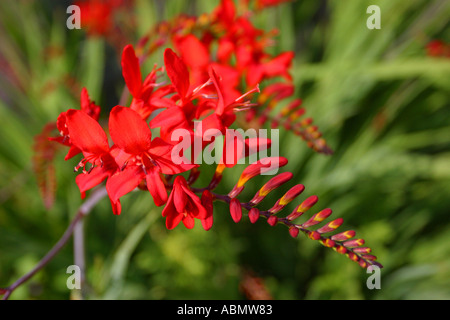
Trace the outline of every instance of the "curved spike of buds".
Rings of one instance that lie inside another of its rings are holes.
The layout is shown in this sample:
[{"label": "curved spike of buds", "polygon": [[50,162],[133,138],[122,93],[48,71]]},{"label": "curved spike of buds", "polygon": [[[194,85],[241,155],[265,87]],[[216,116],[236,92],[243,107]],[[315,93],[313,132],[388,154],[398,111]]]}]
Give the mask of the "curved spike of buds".
[{"label": "curved spike of buds", "polygon": [[[272,124],[276,124],[278,126],[279,123],[284,119],[288,117],[289,118],[284,121],[292,121],[296,119],[302,115],[305,111],[303,108],[296,110],[296,109],[300,107],[302,103],[302,99],[295,99],[295,100],[291,102],[288,106],[283,107],[280,111],[274,118],[272,121]],[[299,110],[302,110],[301,114],[299,114]],[[297,116],[298,113],[299,115]]]},{"label": "curved spike of buds", "polygon": [[321,234],[330,232],[335,230],[341,226],[343,222],[343,218],[338,218],[328,223],[324,226],[316,230],[317,232]]},{"label": "curved spike of buds", "polygon": [[267,157],[269,158],[264,158],[257,161],[251,164],[245,168],[240,177],[237,183],[232,190],[228,195],[231,198],[235,198],[244,188],[245,183],[256,176],[262,174],[267,174],[271,172],[271,170],[277,170],[281,167],[285,166],[289,160],[283,157]]},{"label": "curved spike of buds", "polygon": [[284,172],[274,177],[267,182],[255,195],[250,202],[250,204],[254,206],[255,205],[259,204],[270,192],[279,187],[291,179],[292,179],[293,175],[291,172]]},{"label": "curved spike of buds", "polygon": [[237,223],[241,220],[242,216],[242,208],[241,204],[239,200],[235,198],[232,198],[230,202],[230,211],[233,221]]},{"label": "curved spike of buds", "polygon": [[286,217],[287,219],[291,221],[299,217],[305,212],[310,209],[313,205],[317,203],[318,199],[319,198],[315,195],[309,197],[305,200],[299,205],[296,208],[291,214]]},{"label": "curved spike of buds", "polygon": [[275,214],[282,210],[283,208],[299,195],[303,192],[305,188],[303,184],[298,184],[293,187],[284,194],[275,204],[272,208],[268,210],[271,214]]}]

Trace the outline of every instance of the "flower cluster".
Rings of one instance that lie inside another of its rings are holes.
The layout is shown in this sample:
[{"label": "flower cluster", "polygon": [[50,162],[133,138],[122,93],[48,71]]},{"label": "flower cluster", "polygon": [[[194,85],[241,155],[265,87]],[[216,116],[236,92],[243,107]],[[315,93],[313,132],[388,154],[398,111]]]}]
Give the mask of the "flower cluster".
[{"label": "flower cluster", "polygon": [[[275,216],[304,191],[304,186],[300,184],[293,187],[268,210],[262,210],[257,207],[269,193],[288,182],[294,175],[288,171],[272,177],[249,201],[240,201],[238,197],[248,182],[254,177],[287,165],[287,159],[278,155],[258,160],[245,168],[234,188],[226,195],[215,192],[225,170],[236,165],[239,160],[261,150],[271,148],[272,140],[260,138],[238,139],[224,144],[220,161],[209,184],[203,188],[193,187],[200,174],[199,164],[194,160],[216,141],[207,133],[213,130],[224,135],[227,141],[226,131],[234,124],[259,127],[269,123],[273,127],[282,127],[301,136],[313,150],[327,154],[331,151],[310,119],[300,119],[305,111],[299,98],[283,103],[294,93],[290,68],[294,56],[293,52],[283,52],[273,56],[265,49],[272,43],[273,34],[257,29],[250,20],[249,1],[242,1],[244,13],[239,14],[232,0],[223,0],[212,13],[198,17],[181,16],[170,23],[161,23],[134,46],[128,43],[121,52],[122,74],[130,99],[110,109],[107,131],[99,123],[100,107],[90,99],[86,88],[82,89],[80,108],[67,110],[60,114],[55,125],[60,135],[48,139],[69,148],[65,160],[78,156],[82,158],[75,168],[76,182],[83,198],[87,191],[104,182],[114,214],[119,215],[122,210],[120,199],[133,190],[140,189],[148,191],[155,205],[160,207],[168,229],[173,229],[182,222],[186,228],[193,228],[197,218],[206,231],[214,225],[214,200],[229,204],[231,218],[236,222],[241,221],[245,209],[251,222],[255,223],[260,216],[265,217],[270,225],[285,224],[294,238],[300,232],[347,256],[364,267],[379,265],[361,239],[350,240],[355,234],[351,231],[325,236],[342,225],[342,219],[336,219],[315,230],[310,228],[324,221],[331,213],[331,209],[324,209],[302,223],[295,222],[319,200],[316,196],[311,196],[298,205],[295,210],[284,218]],[[155,66],[147,75],[141,67],[143,61],[158,48],[164,47],[164,66]],[[178,146],[181,140],[188,141],[192,152],[189,156],[179,154]],[[260,9],[283,1],[257,1],[256,5]],[[194,142],[201,141],[200,146]]]},{"label": "flower cluster", "polygon": [[312,118],[303,118],[306,112],[299,97],[294,97],[291,69],[294,55],[294,51],[289,51],[273,54],[270,49],[276,41],[277,30],[266,31],[258,28],[252,23],[252,16],[259,10],[285,2],[287,0],[262,0],[252,1],[246,0],[238,1],[238,7],[233,0],[222,0],[214,11],[197,16],[180,15],[170,21],[164,21],[158,24],[145,35],[137,45],[137,51],[142,51],[144,57],[150,55],[160,48],[170,44],[174,47],[190,71],[191,82],[192,86],[199,86],[209,78],[208,70],[212,66],[224,81],[222,91],[224,101],[232,102],[243,93],[250,91],[260,83],[260,93],[257,98],[258,108],[253,108],[236,118],[242,128],[260,127],[268,123],[275,128],[282,127],[303,139],[311,149],[324,154],[332,154],[332,150],[327,144],[317,126],[313,124]]},{"label": "flower cluster", "polygon": [[[249,103],[240,98],[228,104],[222,98],[222,81],[211,67],[209,71],[211,78],[195,89],[190,83],[189,71],[184,63],[171,48],[166,49],[164,54],[165,68],[171,84],[163,85],[156,82],[161,68],[155,68],[143,80],[139,60],[132,45],[127,45],[123,51],[122,59],[123,75],[127,87],[133,98],[129,106],[114,106],[109,115],[108,130],[113,144],[109,145],[108,135],[98,122],[100,109],[89,97],[86,88],[82,92],[80,109],[70,109],[60,114],[56,123],[60,136],[51,139],[69,147],[65,160],[67,160],[82,152],[83,158],[75,168],[75,172],[82,169],[82,173],[77,176],[76,182],[82,194],[106,180],[106,188],[115,214],[121,214],[120,198],[138,187],[148,189],[157,207],[167,204],[163,213],[167,218],[167,227],[171,229],[182,220],[188,228],[193,228],[193,217],[203,220],[207,219],[206,211],[197,196],[190,191],[187,183],[181,176],[177,176],[173,183],[173,190],[169,198],[166,190],[170,185],[169,177],[192,170],[199,166],[186,159],[181,163],[175,163],[171,155],[177,141],[172,141],[173,131],[183,128],[188,135],[199,135],[198,131],[194,131],[194,121],[201,121],[204,133],[209,128],[215,128],[222,132],[234,122],[235,113],[239,106],[245,106]],[[152,137],[152,129],[159,130],[159,137]],[[148,118],[156,111],[160,112],[148,122]],[[173,201],[177,210],[171,210]]]}]

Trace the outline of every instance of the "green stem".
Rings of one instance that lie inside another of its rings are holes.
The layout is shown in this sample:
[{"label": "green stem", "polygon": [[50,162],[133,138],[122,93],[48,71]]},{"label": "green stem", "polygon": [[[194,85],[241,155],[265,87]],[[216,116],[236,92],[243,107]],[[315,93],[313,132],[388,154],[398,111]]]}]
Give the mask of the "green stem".
[{"label": "green stem", "polygon": [[86,216],[99,201],[107,195],[106,189],[104,187],[93,192],[87,200],[83,203],[74,217],[66,230],[62,236],[49,252],[45,255],[33,269],[13,283],[13,284],[8,287],[4,289],[0,289],[0,293],[4,292],[3,300],[7,300],[15,289],[21,285],[26,282],[31,278],[39,271],[43,268],[56,256],[65,245],[71,237],[77,224]]}]

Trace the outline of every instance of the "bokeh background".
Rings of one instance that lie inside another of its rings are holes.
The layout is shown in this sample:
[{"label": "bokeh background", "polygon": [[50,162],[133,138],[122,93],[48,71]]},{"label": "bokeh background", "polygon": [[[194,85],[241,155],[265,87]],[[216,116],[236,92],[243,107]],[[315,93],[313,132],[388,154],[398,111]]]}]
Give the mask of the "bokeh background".
[{"label": "bokeh background", "polygon": [[[245,289],[266,294],[273,299],[450,299],[450,58],[430,56],[426,45],[435,38],[450,43],[450,2],[445,0],[328,0],[291,1],[260,12],[253,20],[256,26],[265,30],[277,28],[279,33],[273,52],[294,50],[296,55],[292,71],[297,95],[335,153],[328,156],[312,152],[300,138],[286,132],[281,135],[280,154],[290,159],[285,170],[294,172],[296,181],[306,186],[305,195],[319,195],[318,208],[333,208],[333,216],[344,218],[344,228],[356,230],[384,266],[381,272],[381,290],[369,290],[365,283],[370,274],[348,259],[301,235],[296,239],[291,238],[284,226],[271,227],[263,220],[252,226],[245,217],[239,225],[233,222],[225,205],[216,204],[214,227],[206,233],[198,223],[192,231],[180,226],[171,231],[166,230],[160,209],[154,208],[147,193],[132,193],[123,198],[122,216],[113,216],[108,199],[100,202],[85,220],[85,234],[87,299],[248,299]],[[68,1],[9,0],[0,2],[0,286],[5,287],[30,270],[58,240],[82,202],[72,171],[77,159],[65,163],[63,151],[55,159],[56,192],[53,205],[47,209],[40,194],[32,163],[34,137],[63,110],[79,107],[79,96],[82,85],[88,89],[92,99],[102,106],[103,120],[119,99],[123,85],[118,48],[126,42],[134,44],[154,24],[182,13],[199,14],[212,11],[219,1],[132,0],[119,15],[114,37],[92,37],[82,30],[67,30],[66,25]],[[70,242],[47,266],[12,294],[11,299],[69,299],[75,297],[66,286],[66,268],[73,263],[73,248]],[[381,8],[381,30],[368,30],[366,8],[373,3]],[[243,167],[225,174],[222,187],[226,191],[231,189]],[[158,52],[150,58],[149,72],[153,62],[162,65],[162,53]],[[265,180],[254,179],[254,190],[245,190],[250,197]],[[271,195],[272,202],[282,195],[280,191]]]}]

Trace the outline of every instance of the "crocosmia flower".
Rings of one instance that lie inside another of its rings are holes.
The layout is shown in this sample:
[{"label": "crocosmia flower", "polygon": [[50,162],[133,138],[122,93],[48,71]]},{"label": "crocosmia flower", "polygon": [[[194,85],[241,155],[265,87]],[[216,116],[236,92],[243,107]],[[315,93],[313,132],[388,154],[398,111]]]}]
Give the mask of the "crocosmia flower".
[{"label": "crocosmia flower", "polygon": [[[77,176],[76,181],[82,195],[88,190],[98,185],[117,172],[119,168],[111,154],[107,136],[100,124],[86,113],[79,110],[71,109],[67,111],[65,116],[68,133],[70,135],[71,143],[82,152],[84,157],[75,168],[76,171],[83,167],[83,172]],[[114,214],[120,214],[120,203],[111,201]],[[92,164],[90,168],[86,170],[86,163]]]},{"label": "crocosmia flower", "polygon": [[120,106],[115,106],[110,113],[109,126],[110,134],[113,141],[115,143],[114,148],[115,159],[121,170],[111,177],[108,181],[107,186],[108,192],[114,202],[118,201],[120,197],[133,190],[144,180],[157,206],[165,204],[167,200],[167,194],[162,174],[177,174],[191,169],[196,165],[186,164],[174,164],[171,158],[172,145],[157,137],[152,140],[152,134],[146,122],[142,119],[138,113],[128,108]]}]

